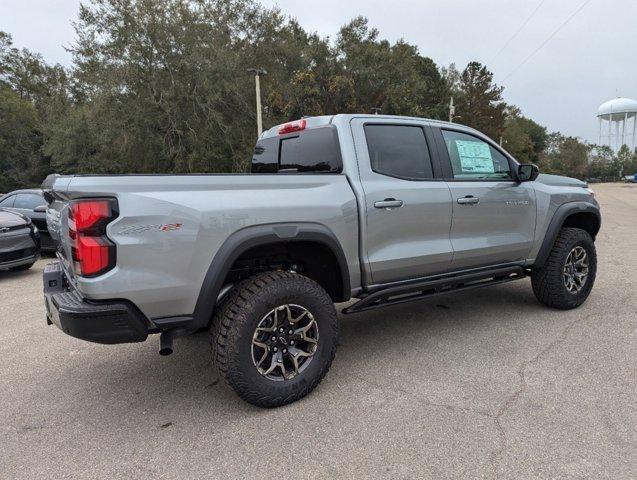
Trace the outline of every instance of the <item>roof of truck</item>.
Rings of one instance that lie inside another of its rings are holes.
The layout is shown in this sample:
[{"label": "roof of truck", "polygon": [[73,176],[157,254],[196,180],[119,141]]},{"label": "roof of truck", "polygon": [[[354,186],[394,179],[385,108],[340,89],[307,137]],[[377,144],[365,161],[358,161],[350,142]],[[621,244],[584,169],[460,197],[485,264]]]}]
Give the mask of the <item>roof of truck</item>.
[{"label": "roof of truck", "polygon": [[306,128],[313,128],[331,124],[338,120],[346,121],[356,118],[372,118],[377,119],[400,120],[424,121],[432,124],[454,126],[469,130],[477,131],[470,127],[460,124],[443,121],[435,119],[407,116],[372,114],[367,114],[361,113],[359,114],[341,114],[318,116],[303,117],[302,119],[273,126],[269,129],[263,132],[260,138],[267,138],[279,135],[279,129],[290,123],[297,122],[304,119],[307,123]]}]

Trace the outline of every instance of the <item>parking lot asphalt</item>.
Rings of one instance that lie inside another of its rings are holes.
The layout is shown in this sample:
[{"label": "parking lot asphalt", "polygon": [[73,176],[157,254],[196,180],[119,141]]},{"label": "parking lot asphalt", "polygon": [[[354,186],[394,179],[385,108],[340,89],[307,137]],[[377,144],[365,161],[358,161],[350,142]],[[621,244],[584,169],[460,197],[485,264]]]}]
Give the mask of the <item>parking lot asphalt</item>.
[{"label": "parking lot asphalt", "polygon": [[603,211],[603,226],[597,242],[599,265],[597,283],[587,303],[576,311],[560,312],[543,307],[535,300],[528,280],[345,317],[341,316],[341,345],[331,371],[314,393],[300,402],[274,410],[259,409],[242,402],[226,387],[210,364],[207,333],[177,340],[173,356],[160,358],[156,336],[142,344],[103,346],[76,340],[45,324],[41,287],[42,259],[27,273],[0,272],[0,479],[343,478],[507,478],[628,479],[637,477],[636,411],[637,237],[637,185],[594,185]]}]

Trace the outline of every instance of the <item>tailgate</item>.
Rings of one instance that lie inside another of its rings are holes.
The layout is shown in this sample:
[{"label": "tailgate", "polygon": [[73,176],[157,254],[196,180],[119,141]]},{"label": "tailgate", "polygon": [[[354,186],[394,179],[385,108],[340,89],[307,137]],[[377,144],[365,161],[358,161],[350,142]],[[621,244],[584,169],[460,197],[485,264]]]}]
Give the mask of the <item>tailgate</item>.
[{"label": "tailgate", "polygon": [[62,213],[66,206],[66,202],[55,200],[49,204],[46,213],[46,222],[48,231],[55,243],[59,245],[61,238],[61,219]]},{"label": "tailgate", "polygon": [[46,213],[46,220],[48,232],[55,243],[57,255],[63,263],[65,271],[72,272],[71,265],[72,253],[68,233],[68,207],[69,201],[65,196],[71,177],[55,175],[50,175],[45,180],[42,185],[44,196],[47,201],[48,205]]}]

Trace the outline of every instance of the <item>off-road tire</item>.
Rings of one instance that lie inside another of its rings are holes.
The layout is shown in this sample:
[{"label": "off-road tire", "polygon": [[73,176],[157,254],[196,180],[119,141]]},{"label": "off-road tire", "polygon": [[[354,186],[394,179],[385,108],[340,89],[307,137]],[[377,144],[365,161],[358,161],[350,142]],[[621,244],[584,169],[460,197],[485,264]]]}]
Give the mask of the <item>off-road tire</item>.
[{"label": "off-road tire", "polygon": [[[576,228],[562,228],[545,263],[541,268],[533,269],[531,277],[532,285],[535,296],[542,303],[550,307],[562,310],[567,310],[576,308],[585,302],[588,297],[595,282],[597,261],[595,245],[593,240],[589,233],[584,230]],[[587,281],[577,293],[572,293],[566,288],[563,278],[564,267],[569,253],[577,246],[583,247],[588,255],[589,263],[589,271]]]},{"label": "off-road tire", "polygon": [[[213,360],[226,383],[244,400],[259,407],[278,407],[299,400],[311,392],[321,381],[329,369],[336,352],[338,337],[337,314],[332,300],[322,287],[308,278],[295,273],[277,271],[264,273],[249,278],[238,284],[218,308],[212,323],[210,340],[212,349]],[[310,311],[316,321],[320,336],[312,362],[295,377],[284,381],[274,381],[263,376],[256,368],[252,358],[252,337],[257,326],[264,316],[273,309],[286,304],[301,305]]]},{"label": "off-road tire", "polygon": [[34,264],[35,263],[29,263],[31,264],[27,264],[9,268],[10,271],[14,271],[17,272],[22,271],[26,271],[32,268]]}]

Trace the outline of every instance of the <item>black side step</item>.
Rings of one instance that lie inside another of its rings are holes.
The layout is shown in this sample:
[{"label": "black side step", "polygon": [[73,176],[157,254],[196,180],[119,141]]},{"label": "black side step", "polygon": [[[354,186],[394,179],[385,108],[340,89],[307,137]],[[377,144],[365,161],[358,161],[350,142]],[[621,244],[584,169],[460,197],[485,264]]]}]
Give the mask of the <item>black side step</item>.
[{"label": "black side step", "polygon": [[422,299],[442,294],[467,290],[504,283],[524,278],[526,276],[523,268],[519,266],[504,267],[457,275],[415,282],[382,289],[370,294],[359,301],[343,310],[344,315]]}]

